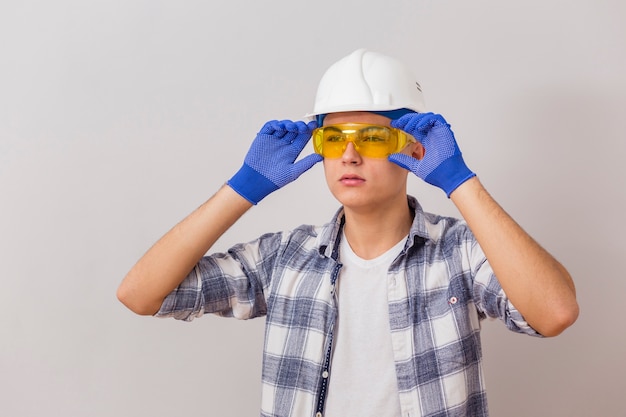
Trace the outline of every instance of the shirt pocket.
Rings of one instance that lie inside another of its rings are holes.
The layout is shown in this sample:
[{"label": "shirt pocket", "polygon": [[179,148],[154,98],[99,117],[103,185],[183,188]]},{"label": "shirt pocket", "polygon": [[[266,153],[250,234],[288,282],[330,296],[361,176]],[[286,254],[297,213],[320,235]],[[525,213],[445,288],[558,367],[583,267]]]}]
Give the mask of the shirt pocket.
[{"label": "shirt pocket", "polygon": [[478,319],[478,314],[471,296],[471,292],[460,283],[452,281],[447,291],[442,291],[429,309],[434,355],[440,375],[450,375],[479,364],[481,357],[481,350],[479,334],[480,326]]}]

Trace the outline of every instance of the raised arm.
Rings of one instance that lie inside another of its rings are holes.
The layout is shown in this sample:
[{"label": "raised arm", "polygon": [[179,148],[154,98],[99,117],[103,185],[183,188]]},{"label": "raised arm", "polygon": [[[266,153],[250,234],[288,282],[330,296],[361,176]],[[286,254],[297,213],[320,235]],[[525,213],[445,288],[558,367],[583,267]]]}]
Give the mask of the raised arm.
[{"label": "raised arm", "polygon": [[117,293],[118,299],[132,311],[142,315],[151,315],[157,312],[166,296],[181,283],[197,263],[227,229],[231,226],[253,205],[225,184],[218,192],[161,238],[134,266],[128,273],[119,287]]},{"label": "raised arm", "polygon": [[505,292],[513,304],[535,330],[545,336],[556,336],[577,320],[578,308],[574,284],[567,270],[516,223],[489,194],[476,177],[462,184],[451,193],[450,197],[459,210],[478,241]]},{"label": "raised arm", "polygon": [[131,269],[118,288],[117,295],[120,301],[135,313],[143,315],[152,315],[157,312],[166,296],[182,282],[198,262],[221,236],[252,206],[272,192],[297,179],[300,175],[322,159],[319,155],[313,154],[295,161],[310,138],[314,123],[283,121],[272,121],[265,124],[253,142],[241,168],[217,193],[162,237]]},{"label": "raised arm", "polygon": [[518,225],[497,203],[489,194],[472,171],[466,166],[451,129],[442,116],[430,113],[421,114],[413,113],[392,122],[392,126],[402,129],[415,136],[425,149],[424,157],[420,160],[404,154],[392,154],[389,160],[411,171],[427,182],[442,189],[457,207],[482,248],[502,287],[510,300],[533,328],[544,336],[556,336],[573,323],[579,314],[574,284],[567,270]]}]

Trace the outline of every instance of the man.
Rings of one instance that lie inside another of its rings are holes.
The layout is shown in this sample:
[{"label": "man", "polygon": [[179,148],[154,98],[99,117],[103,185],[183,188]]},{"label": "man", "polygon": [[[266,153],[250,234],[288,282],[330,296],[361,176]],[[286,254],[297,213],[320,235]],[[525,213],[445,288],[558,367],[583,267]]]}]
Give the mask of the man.
[{"label": "man", "polygon": [[[441,115],[425,113],[421,90],[408,68],[393,58],[360,49],[331,66],[320,82],[312,122],[271,121],[263,127],[252,144],[241,169],[216,194],[159,240],[135,265],[118,289],[118,298],[135,313],[190,320],[208,312],[245,319],[266,315],[261,415],[276,417],[299,416],[484,416],[488,413],[481,366],[480,321],[487,317],[499,318],[513,331],[539,336],[556,336],[576,320],[578,312],[574,286],[568,272],[515,223],[491,197],[465,163],[450,127]],[[322,159],[329,189],[342,206],[331,222],[321,227],[303,226],[288,232],[267,234],[250,243],[233,246],[227,253],[204,256],[218,238],[254,204],[289,183]],[[464,221],[424,213],[415,199],[406,193],[408,172],[443,190],[463,215]],[[296,160],[312,135],[316,153]]]}]

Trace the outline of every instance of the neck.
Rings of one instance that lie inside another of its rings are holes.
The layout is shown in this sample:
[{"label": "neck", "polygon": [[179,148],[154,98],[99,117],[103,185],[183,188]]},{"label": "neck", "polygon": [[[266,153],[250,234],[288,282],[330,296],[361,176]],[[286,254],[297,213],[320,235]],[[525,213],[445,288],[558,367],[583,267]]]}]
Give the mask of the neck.
[{"label": "neck", "polygon": [[413,219],[413,215],[404,196],[403,201],[370,209],[352,209],[344,207],[345,220],[344,232],[347,240],[355,254],[364,259],[373,259],[389,250],[409,233]]}]

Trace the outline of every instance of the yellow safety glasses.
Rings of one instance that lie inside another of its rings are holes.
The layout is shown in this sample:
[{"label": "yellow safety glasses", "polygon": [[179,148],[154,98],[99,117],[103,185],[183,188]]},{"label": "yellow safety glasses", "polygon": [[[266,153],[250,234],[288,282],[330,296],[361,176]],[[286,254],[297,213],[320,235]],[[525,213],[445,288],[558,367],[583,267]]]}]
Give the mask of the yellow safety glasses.
[{"label": "yellow safety glasses", "polygon": [[414,137],[399,129],[385,126],[357,123],[346,123],[325,126],[315,129],[312,134],[314,151],[326,158],[338,158],[342,156],[346,149],[348,142],[352,142],[357,152],[362,156],[376,158],[385,158],[389,155],[401,151],[408,143],[416,142]]}]

